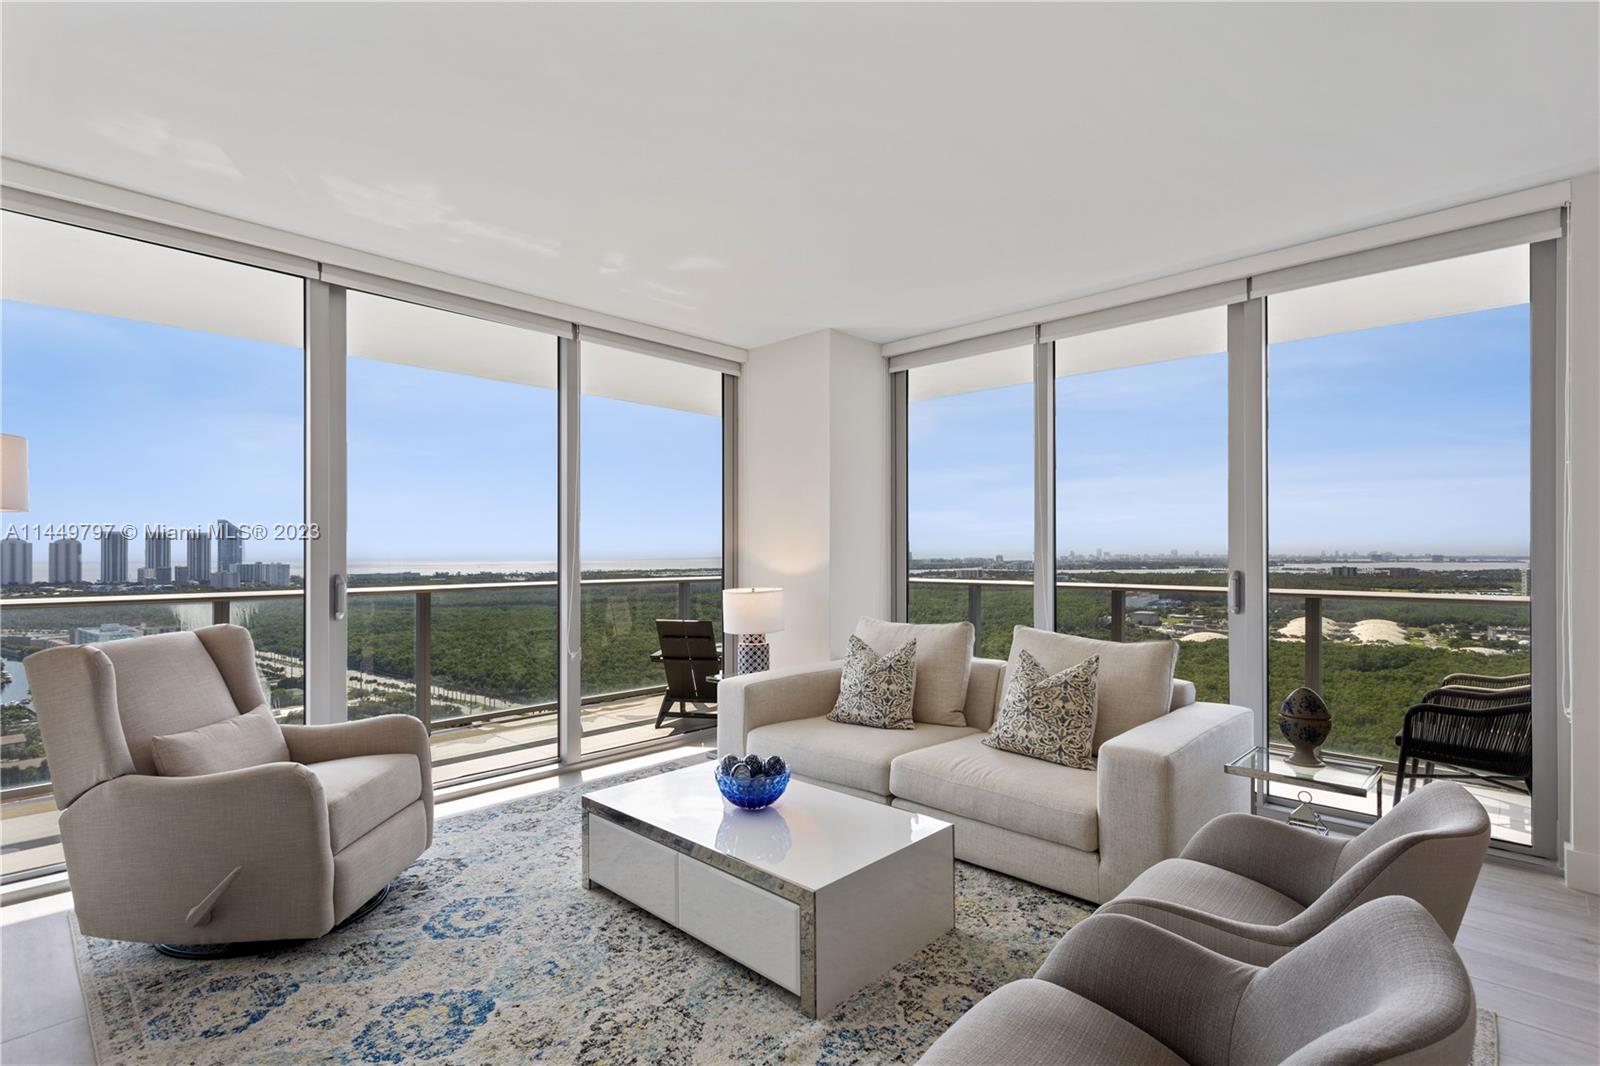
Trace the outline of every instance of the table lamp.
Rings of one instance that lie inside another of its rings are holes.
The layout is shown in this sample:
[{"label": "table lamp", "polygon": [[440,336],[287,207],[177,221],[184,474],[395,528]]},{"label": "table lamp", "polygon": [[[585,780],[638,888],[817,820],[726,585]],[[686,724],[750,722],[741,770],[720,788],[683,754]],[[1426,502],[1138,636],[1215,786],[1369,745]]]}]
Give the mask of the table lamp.
[{"label": "table lamp", "polygon": [[766,639],[766,634],[783,630],[782,614],[783,592],[780,588],[729,588],[723,591],[724,632],[739,635],[736,658],[736,674],[743,674],[768,670],[770,666],[770,646]]}]

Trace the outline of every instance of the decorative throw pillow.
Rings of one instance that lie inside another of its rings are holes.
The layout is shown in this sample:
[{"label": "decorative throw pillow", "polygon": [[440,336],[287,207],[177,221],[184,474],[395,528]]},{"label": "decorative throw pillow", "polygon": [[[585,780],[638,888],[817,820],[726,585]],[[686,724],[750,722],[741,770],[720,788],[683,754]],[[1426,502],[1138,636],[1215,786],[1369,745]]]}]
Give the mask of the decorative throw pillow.
[{"label": "decorative throw pillow", "polygon": [[267,706],[263,705],[249,712],[186,732],[152,737],[150,741],[152,756],[158,774],[162,776],[196,776],[291,760],[282,731]]},{"label": "decorative throw pillow", "polygon": [[849,639],[849,651],[844,667],[839,697],[828,717],[830,721],[887,729],[914,729],[913,710],[916,658],[916,639],[910,639],[887,655],[880,655],[860,638],[853,635]]},{"label": "decorative throw pillow", "polygon": [[1171,707],[1173,674],[1179,650],[1177,642],[1170,640],[1119,643],[1017,626],[1014,630],[1006,681],[1016,672],[1019,653],[1025,649],[1046,672],[1052,675],[1093,656],[1099,658],[1094,752],[1108,740],[1167,713]]},{"label": "decorative throw pillow", "polygon": [[913,713],[915,722],[953,726],[967,726],[964,710],[973,658],[975,631],[971,622],[932,624],[895,623],[862,616],[852,632],[880,654],[887,654],[913,639],[918,645]]},{"label": "decorative throw pillow", "polygon": [[1096,768],[1092,748],[1096,720],[1098,655],[1049,676],[1028,651],[1020,652],[990,733],[982,740],[986,746],[1089,771]]}]

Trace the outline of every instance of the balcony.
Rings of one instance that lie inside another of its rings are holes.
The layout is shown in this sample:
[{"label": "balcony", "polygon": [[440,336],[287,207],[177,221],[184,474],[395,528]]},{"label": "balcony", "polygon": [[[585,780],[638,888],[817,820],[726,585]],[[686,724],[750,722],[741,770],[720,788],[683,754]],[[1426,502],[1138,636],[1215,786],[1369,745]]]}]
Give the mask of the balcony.
[{"label": "balcony", "polygon": [[[1384,764],[1383,809],[1392,801],[1397,750],[1392,742],[1406,710],[1450,672],[1511,674],[1529,672],[1530,599],[1527,595],[1380,591],[1273,585],[1269,590],[1269,690],[1272,709],[1294,688],[1303,684],[1325,694],[1335,720],[1328,748]],[[1178,675],[1195,682],[1200,700],[1225,701],[1229,698],[1226,587],[1175,583],[1061,581],[1056,584],[1058,629],[1117,642],[1170,638],[1179,641]],[[1006,658],[1014,625],[1032,625],[1032,582],[1026,579],[911,577],[911,621],[971,621],[980,656]],[[1531,799],[1523,793],[1475,784],[1467,786],[1488,809],[1496,840],[1523,846],[1532,843]],[[1320,804],[1367,817],[1379,813],[1377,802],[1318,792],[1313,798]]]},{"label": "balcony", "polygon": [[[351,587],[349,591],[350,649],[346,683],[350,718],[397,712],[421,717],[432,739],[435,784],[455,783],[557,759],[556,581],[540,580]],[[656,646],[654,620],[659,617],[718,617],[721,575],[709,573],[678,577],[593,578],[581,581],[586,647],[581,718],[584,755],[713,728],[711,719],[673,719],[655,728],[664,687],[661,667],[648,658]],[[257,659],[277,719],[287,723],[304,721],[303,591],[277,590],[13,598],[0,601],[5,612],[6,671],[25,686],[16,661],[30,647],[71,642],[74,626],[136,618],[128,611],[165,612],[175,629],[232,621],[250,628],[257,639]],[[0,811],[4,832],[1,872],[9,881],[61,862],[54,806],[36,727],[14,712],[7,716]],[[522,672],[488,671],[477,651],[486,645],[500,649],[495,666],[507,659],[528,659]],[[18,702],[20,694],[7,690],[7,703]]]}]

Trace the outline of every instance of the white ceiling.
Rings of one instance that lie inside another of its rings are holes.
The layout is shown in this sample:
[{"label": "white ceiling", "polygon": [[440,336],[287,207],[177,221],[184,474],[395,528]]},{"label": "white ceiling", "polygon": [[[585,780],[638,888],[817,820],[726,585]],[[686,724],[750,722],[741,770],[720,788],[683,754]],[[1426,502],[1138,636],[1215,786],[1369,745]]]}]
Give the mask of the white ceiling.
[{"label": "white ceiling", "polygon": [[1081,295],[1593,170],[1600,164],[1600,8],[1594,4],[884,6],[4,4],[0,149],[8,156],[479,280],[745,347],[831,326],[881,342]]}]

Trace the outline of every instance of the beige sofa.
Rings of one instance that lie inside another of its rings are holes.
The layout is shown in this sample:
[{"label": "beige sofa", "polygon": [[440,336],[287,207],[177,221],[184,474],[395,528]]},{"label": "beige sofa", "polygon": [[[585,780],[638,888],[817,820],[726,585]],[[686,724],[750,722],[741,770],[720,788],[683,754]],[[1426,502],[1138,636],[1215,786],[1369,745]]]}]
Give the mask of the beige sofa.
[{"label": "beige sofa", "polygon": [[1157,861],[1178,855],[1193,834],[1214,816],[1248,809],[1247,781],[1223,772],[1224,764],[1254,744],[1252,712],[1240,706],[1196,702],[1192,683],[1173,680],[1168,712],[1104,740],[1095,770],[1079,770],[983,746],[1000,697],[1007,663],[997,660],[973,659],[961,726],[918,723],[912,730],[883,730],[830,722],[826,717],[838,696],[843,662],[726,678],[719,686],[719,753],[781,755],[801,779],[875,801],[930,814],[956,825],[956,857],[1094,902],[1109,900]]}]

